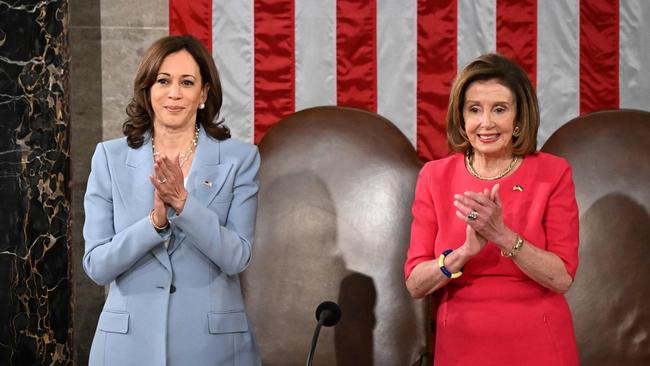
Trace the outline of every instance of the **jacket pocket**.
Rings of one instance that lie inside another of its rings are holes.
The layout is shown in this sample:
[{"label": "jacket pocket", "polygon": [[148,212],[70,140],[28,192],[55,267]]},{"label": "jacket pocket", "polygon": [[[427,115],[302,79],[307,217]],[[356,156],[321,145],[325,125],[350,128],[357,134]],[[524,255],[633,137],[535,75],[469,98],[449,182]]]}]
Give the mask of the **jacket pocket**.
[{"label": "jacket pocket", "polygon": [[241,332],[245,332],[248,330],[248,326],[246,316],[243,311],[236,311],[232,312],[207,312],[209,333],[213,334],[217,334]]},{"label": "jacket pocket", "polygon": [[105,310],[100,314],[98,325],[98,329],[107,332],[127,334],[129,327],[129,320],[130,314],[126,312],[111,311]]}]

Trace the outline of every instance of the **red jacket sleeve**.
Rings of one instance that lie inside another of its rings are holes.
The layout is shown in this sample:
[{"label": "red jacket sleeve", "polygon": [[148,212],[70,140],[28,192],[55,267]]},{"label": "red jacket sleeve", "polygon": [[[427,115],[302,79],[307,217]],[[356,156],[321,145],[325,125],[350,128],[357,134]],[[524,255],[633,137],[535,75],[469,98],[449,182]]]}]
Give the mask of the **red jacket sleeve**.
[{"label": "red jacket sleeve", "polygon": [[579,215],[575,195],[575,189],[572,177],[572,170],[568,163],[565,163],[557,183],[550,195],[546,211],[544,217],[544,227],[546,232],[547,246],[547,250],[559,256],[563,261],[567,271],[571,277],[574,277],[577,270],[578,264],[579,226]]},{"label": "red jacket sleeve", "polygon": [[434,203],[432,198],[431,189],[431,178],[428,170],[429,165],[425,165],[420,172],[417,181],[414,200],[412,207],[412,211],[413,219],[411,229],[410,245],[405,264],[405,278],[409,277],[414,267],[420,263],[435,258],[434,249],[434,244],[438,229]]}]

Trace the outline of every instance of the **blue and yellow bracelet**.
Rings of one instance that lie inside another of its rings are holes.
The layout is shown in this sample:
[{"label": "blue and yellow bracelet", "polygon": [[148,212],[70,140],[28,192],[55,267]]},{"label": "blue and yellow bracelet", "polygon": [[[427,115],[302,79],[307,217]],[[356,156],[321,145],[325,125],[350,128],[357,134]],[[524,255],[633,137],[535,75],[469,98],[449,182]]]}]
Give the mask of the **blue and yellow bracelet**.
[{"label": "blue and yellow bracelet", "polygon": [[438,261],[438,265],[441,271],[446,277],[451,279],[455,279],[461,276],[463,272],[463,268],[461,268],[458,272],[452,273],[445,267],[444,263],[445,257],[454,251],[451,249],[447,249],[439,256]]}]

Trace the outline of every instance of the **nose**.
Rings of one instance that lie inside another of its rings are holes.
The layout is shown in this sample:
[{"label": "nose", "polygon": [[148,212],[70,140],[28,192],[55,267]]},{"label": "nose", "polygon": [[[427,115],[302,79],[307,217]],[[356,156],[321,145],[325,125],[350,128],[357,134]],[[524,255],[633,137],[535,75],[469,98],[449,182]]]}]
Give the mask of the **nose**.
[{"label": "nose", "polygon": [[173,99],[179,99],[181,98],[180,87],[179,85],[175,83],[171,83],[169,90],[168,98]]},{"label": "nose", "polygon": [[491,112],[490,110],[486,109],[485,109],[482,114],[481,119],[481,124],[485,126],[486,127],[490,127],[494,124],[492,119]]}]

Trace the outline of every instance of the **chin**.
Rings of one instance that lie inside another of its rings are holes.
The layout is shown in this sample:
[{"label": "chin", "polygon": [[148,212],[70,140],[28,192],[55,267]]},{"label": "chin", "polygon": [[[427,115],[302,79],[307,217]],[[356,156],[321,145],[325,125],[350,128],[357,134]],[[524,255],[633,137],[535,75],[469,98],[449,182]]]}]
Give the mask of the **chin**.
[{"label": "chin", "polygon": [[497,146],[488,146],[482,145],[484,146],[473,146],[474,151],[482,155],[495,156],[501,156],[505,155],[509,153],[509,149],[505,146],[501,145]]},{"label": "chin", "polygon": [[167,128],[170,128],[175,129],[184,127],[192,123],[184,120],[173,119],[169,119],[161,123],[161,125]]}]

